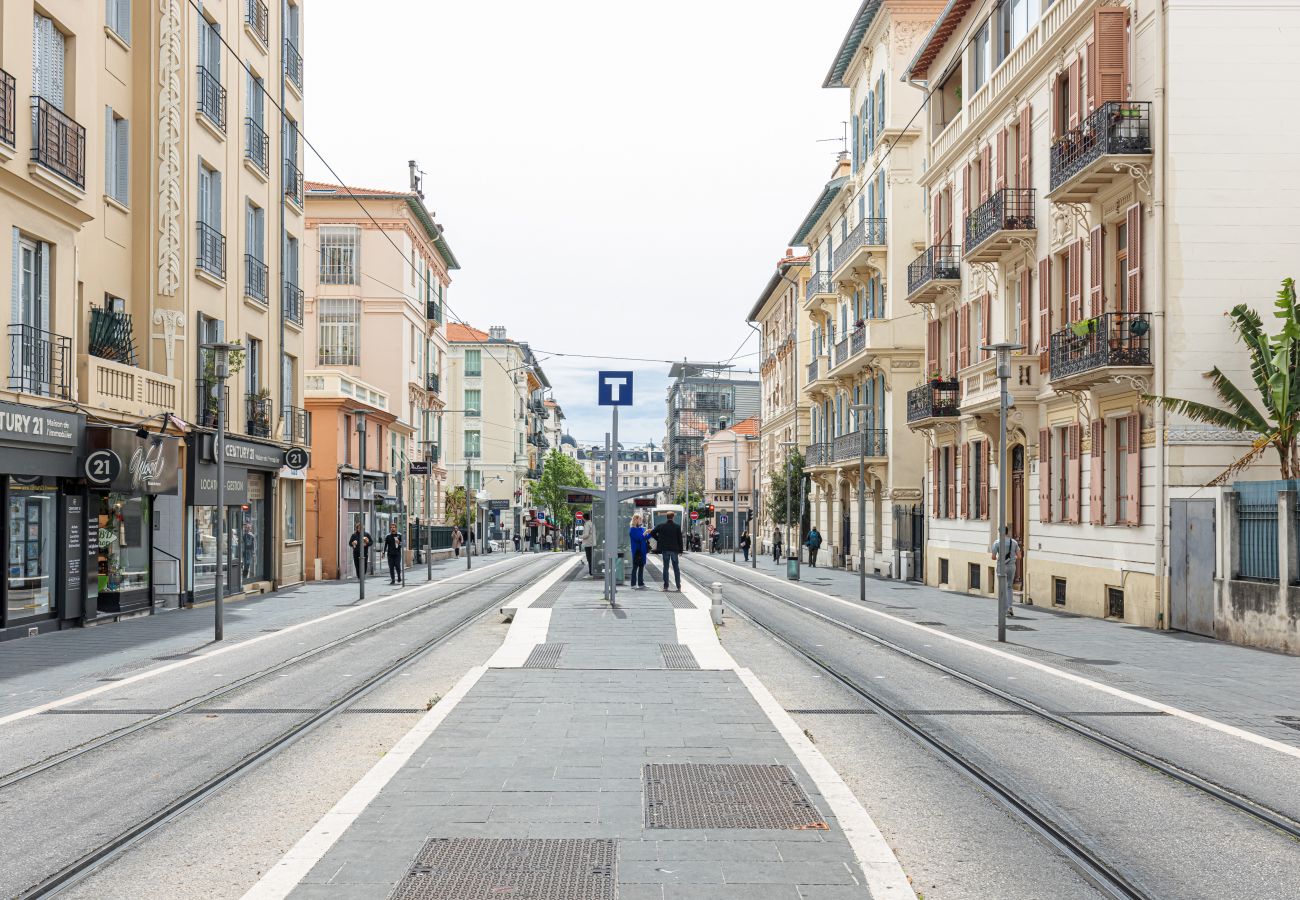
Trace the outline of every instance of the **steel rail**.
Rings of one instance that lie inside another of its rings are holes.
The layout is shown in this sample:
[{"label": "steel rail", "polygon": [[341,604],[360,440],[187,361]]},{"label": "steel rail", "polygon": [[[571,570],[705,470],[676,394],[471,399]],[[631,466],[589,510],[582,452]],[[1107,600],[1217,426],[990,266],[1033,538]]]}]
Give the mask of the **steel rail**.
[{"label": "steel rail", "polygon": [[[495,596],[490,604],[478,608],[391,663],[387,664],[341,696],[244,757],[151,815],[18,894],[19,900],[35,900],[54,896],[77,883],[136,843],[288,747],[371,691],[385,683],[405,668],[483,616],[498,608],[501,602],[536,582],[529,580],[516,585],[502,596]],[[408,611],[413,612],[489,584],[503,576],[525,568],[524,564],[464,587],[452,594]],[[374,629],[369,627],[349,636],[348,640]],[[390,622],[405,615],[391,617]]]}]

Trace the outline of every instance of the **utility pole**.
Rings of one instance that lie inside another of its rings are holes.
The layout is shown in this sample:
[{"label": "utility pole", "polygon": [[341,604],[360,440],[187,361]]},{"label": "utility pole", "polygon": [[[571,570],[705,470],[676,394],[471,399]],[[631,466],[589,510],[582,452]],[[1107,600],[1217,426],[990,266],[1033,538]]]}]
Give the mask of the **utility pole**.
[{"label": "utility pole", "polygon": [[999,383],[999,402],[998,495],[997,535],[994,544],[996,551],[996,571],[998,594],[998,642],[1006,642],[1006,617],[1011,604],[1012,590],[1011,580],[1014,576],[1015,558],[1007,561],[1009,537],[1007,533],[1006,518],[1007,412],[1011,404],[1007,389],[1010,372],[1010,355],[1012,351],[1023,349],[1023,345],[1003,341],[980,349],[996,353],[996,370]]},{"label": "utility pole", "polygon": [[784,539],[787,565],[787,577],[790,577],[791,568],[790,561],[793,555],[795,562],[794,572],[797,579],[798,555],[797,551],[792,554],[789,536],[790,532],[791,511],[790,480],[791,476],[790,457],[790,448],[798,445],[795,441],[785,441],[780,443],[785,450],[785,514],[784,525],[785,541]]},{"label": "utility pole", "polygon": [[872,408],[866,404],[854,404],[852,408],[855,414],[860,441],[860,450],[858,486],[859,565],[860,601],[866,603],[866,575],[865,558],[866,554],[865,509],[865,459],[866,443],[870,433],[862,429],[862,413]]},{"label": "utility pole", "polygon": [[424,446],[427,466],[424,483],[424,551],[427,569],[426,582],[432,582],[431,535],[431,514],[429,488],[432,468],[434,464],[433,441],[427,439],[421,442]]},{"label": "utility pole", "polygon": [[471,480],[472,466],[471,457],[466,452],[466,464],[464,500],[466,523],[464,544],[466,551],[466,564],[467,571],[472,569],[471,557],[473,550],[474,538],[471,529],[471,509],[470,505],[471,493]]},{"label": "utility pole", "polygon": [[353,409],[351,413],[357,417],[356,431],[359,437],[359,494],[362,513],[362,527],[358,549],[360,553],[358,571],[359,599],[365,600],[365,580],[366,570],[369,560],[369,547],[366,546],[365,539],[368,532],[365,510],[366,456],[366,415],[368,411],[363,409]]},{"label": "utility pole", "polygon": [[229,356],[232,351],[242,349],[238,344],[222,342],[202,344],[201,348],[213,354],[214,372],[217,380],[212,389],[216,391],[217,411],[216,433],[214,437],[214,449],[217,487],[216,498],[218,525],[216,532],[216,550],[217,564],[214,603],[214,641],[224,640],[224,603],[226,570],[225,561],[226,516],[225,499],[225,472],[226,392],[225,382],[229,375]]}]

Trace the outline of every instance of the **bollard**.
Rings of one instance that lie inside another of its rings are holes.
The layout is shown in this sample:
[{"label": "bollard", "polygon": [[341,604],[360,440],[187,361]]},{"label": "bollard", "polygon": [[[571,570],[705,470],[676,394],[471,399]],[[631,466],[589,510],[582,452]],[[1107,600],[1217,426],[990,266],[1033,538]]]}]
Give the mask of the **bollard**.
[{"label": "bollard", "polygon": [[715,626],[720,626],[723,622],[722,589],[721,583],[714,581],[711,585],[712,600],[710,609],[712,621]]}]

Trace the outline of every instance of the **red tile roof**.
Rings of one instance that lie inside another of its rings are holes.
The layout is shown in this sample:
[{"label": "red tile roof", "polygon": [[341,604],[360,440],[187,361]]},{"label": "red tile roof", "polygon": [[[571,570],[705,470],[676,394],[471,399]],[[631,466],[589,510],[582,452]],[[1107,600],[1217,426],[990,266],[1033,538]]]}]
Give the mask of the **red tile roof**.
[{"label": "red tile roof", "polygon": [[743,435],[756,436],[759,434],[759,421],[757,416],[752,416],[733,425],[730,429],[739,434]]},{"label": "red tile roof", "polygon": [[304,181],[304,190],[308,192],[315,191],[334,192],[343,197],[347,197],[349,191],[358,194],[391,196],[397,198],[405,198],[417,196],[413,193],[363,187],[353,185],[345,187],[337,184],[313,181]]},{"label": "red tile roof", "polygon": [[464,342],[483,343],[489,341],[489,333],[458,323],[447,323],[446,328],[446,337],[449,342]]}]

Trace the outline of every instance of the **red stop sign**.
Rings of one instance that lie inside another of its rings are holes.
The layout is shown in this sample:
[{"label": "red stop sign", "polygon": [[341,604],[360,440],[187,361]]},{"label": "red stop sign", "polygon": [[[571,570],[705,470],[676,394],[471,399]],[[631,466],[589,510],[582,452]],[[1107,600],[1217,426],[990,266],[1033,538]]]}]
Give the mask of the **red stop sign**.
[{"label": "red stop sign", "polygon": [[698,520],[699,516],[698,511],[691,511],[690,516],[691,520]]},{"label": "red stop sign", "polygon": [[583,511],[576,511],[575,516],[577,521],[582,521],[584,517]]}]

